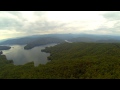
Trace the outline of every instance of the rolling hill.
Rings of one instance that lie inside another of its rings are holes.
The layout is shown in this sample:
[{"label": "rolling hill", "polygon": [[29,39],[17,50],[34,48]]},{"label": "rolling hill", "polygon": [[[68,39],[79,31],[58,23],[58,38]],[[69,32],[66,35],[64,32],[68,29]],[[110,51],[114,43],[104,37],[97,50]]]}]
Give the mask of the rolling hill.
[{"label": "rolling hill", "polygon": [[54,43],[59,43],[66,42],[64,40],[57,38],[47,37],[43,37],[45,38],[40,38],[34,41],[27,44],[24,48],[25,49],[32,49],[32,48],[37,46],[49,44]]}]

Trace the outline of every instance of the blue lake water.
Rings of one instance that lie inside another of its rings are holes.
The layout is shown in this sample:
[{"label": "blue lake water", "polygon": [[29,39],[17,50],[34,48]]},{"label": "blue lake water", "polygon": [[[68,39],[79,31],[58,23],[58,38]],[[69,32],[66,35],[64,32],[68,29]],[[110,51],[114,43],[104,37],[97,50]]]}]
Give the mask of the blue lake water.
[{"label": "blue lake water", "polygon": [[40,64],[45,64],[50,61],[46,58],[51,54],[49,53],[42,52],[40,51],[46,47],[54,46],[58,44],[47,44],[49,45],[44,45],[32,48],[33,49],[28,50],[24,50],[24,46],[26,45],[8,45],[11,46],[11,49],[7,50],[2,50],[4,55],[6,55],[6,58],[9,60],[13,60],[14,61],[14,65],[22,65],[32,61],[34,61],[34,65],[37,66]]}]

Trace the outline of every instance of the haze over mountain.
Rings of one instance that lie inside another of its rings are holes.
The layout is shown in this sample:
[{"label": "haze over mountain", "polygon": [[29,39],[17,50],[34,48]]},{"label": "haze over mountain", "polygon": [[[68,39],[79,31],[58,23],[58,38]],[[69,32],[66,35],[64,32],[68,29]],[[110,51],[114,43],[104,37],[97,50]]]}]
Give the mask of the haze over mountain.
[{"label": "haze over mountain", "polygon": [[21,45],[28,45],[24,47],[26,48],[24,49],[30,49],[36,46],[45,45],[45,44],[58,43],[66,42],[64,41],[67,40],[71,42],[91,42],[102,43],[106,42],[104,43],[120,43],[120,36],[107,35],[103,35],[87,34],[47,34],[45,35],[34,35],[26,37],[17,38],[11,39],[9,41],[9,39],[5,41],[1,42],[0,41],[0,45],[12,45],[16,44]]},{"label": "haze over mountain", "polygon": [[58,44],[59,43],[66,42],[64,40],[57,38],[47,37],[43,37],[45,38],[41,38],[27,44],[24,48],[25,49],[32,49],[34,47],[48,44],[57,43]]},{"label": "haze over mountain", "polygon": [[107,35],[112,35],[116,36],[117,34],[119,37],[120,33],[119,27],[120,19],[120,12],[118,11],[1,11],[0,14],[0,42],[4,39],[18,38],[23,37],[34,35],[38,35],[53,34],[69,34],[67,33],[76,34],[83,34],[81,33],[88,34]]},{"label": "haze over mountain", "polygon": [[17,44],[22,45],[23,43],[23,45],[33,41],[37,38],[32,38],[28,37],[30,38],[27,37],[25,38],[12,39],[8,40],[10,39],[4,41],[0,43],[1,45],[12,44]]}]

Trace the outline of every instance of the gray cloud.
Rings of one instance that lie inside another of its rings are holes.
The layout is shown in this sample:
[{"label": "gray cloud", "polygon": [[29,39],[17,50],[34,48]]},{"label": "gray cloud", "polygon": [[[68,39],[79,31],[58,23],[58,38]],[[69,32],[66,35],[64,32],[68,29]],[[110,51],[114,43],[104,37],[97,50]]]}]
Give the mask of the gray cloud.
[{"label": "gray cloud", "polygon": [[[120,32],[119,30],[120,26],[117,26],[118,23],[115,24],[111,27],[106,26],[105,23],[109,22],[109,19],[108,21],[104,23],[96,29],[92,30],[91,32],[95,33],[95,31],[97,35],[97,33],[100,34],[111,34],[111,35],[115,34],[119,34]],[[120,24],[120,23],[119,22],[119,24]]]},{"label": "gray cloud", "polygon": [[120,29],[120,20],[118,21],[114,24],[114,27]]},{"label": "gray cloud", "polygon": [[108,19],[109,20],[120,20],[120,12],[119,11],[115,12],[117,11],[111,11],[107,12],[103,14],[102,14],[104,18]]},{"label": "gray cloud", "polygon": [[[52,21],[51,19],[51,21],[47,19],[47,12],[37,12],[39,11],[32,13],[36,16],[34,17],[37,17],[37,20],[35,21],[30,22],[26,20],[25,22],[25,20],[21,13],[22,12],[18,12],[8,11],[6,12],[0,12],[0,14],[10,14],[14,16],[12,17],[2,17],[0,20],[0,29],[3,30],[9,30],[13,29],[19,32],[23,33],[23,32],[27,34],[30,33],[37,33],[37,34],[41,32],[47,32],[51,33],[55,32],[59,33],[60,32],[62,33],[73,32],[79,28],[79,26],[74,26],[76,22],[62,22],[54,20]],[[17,19],[15,18],[13,17],[17,17]],[[78,22],[77,23],[78,25]]]},{"label": "gray cloud", "polygon": [[105,12],[104,14],[101,14],[105,19],[106,20],[103,24],[102,22],[102,26],[101,24],[97,29],[93,30],[93,32],[96,32],[108,34],[119,34],[120,32],[120,12],[118,11],[107,11],[109,12]]},{"label": "gray cloud", "polygon": [[23,16],[21,12],[17,11],[1,11],[0,14],[0,30],[14,30],[19,31],[24,25],[25,20],[26,20]]},{"label": "gray cloud", "polygon": [[22,17],[22,14],[18,11],[9,11],[5,12],[8,13],[18,17]]},{"label": "gray cloud", "polygon": [[15,29],[19,28],[23,25],[20,21],[13,18],[9,18],[6,17],[2,18],[0,20],[0,31],[1,29],[4,30],[9,30],[15,28]]},{"label": "gray cloud", "polygon": [[[41,32],[49,32],[49,33],[51,32],[49,31],[54,32],[55,28],[57,31],[57,29],[61,29],[66,28],[64,27],[68,24],[66,23],[60,23],[56,21],[51,21],[43,20],[45,21],[38,20],[38,21],[30,23],[29,24],[28,26],[23,28],[24,31],[24,28],[26,32],[28,33],[29,32],[34,32],[32,33],[38,32],[36,33]],[[26,28],[27,29],[25,29],[25,28]]]},{"label": "gray cloud", "polygon": [[37,11],[32,13],[35,15],[38,16],[44,16],[48,13],[45,11]]},{"label": "gray cloud", "polygon": [[[94,28],[94,22],[89,20],[83,20],[69,21],[70,22],[66,21],[67,22],[61,21],[48,19],[47,14],[47,12],[41,11],[43,12],[39,11],[33,12],[33,18],[29,17],[32,19],[34,19],[35,20],[29,20],[26,18],[24,16],[21,12],[17,11],[1,11],[0,14],[0,33],[4,33],[2,32],[4,29],[7,35],[7,30],[10,31],[12,31],[13,29],[13,34],[15,35],[14,33],[18,33],[17,32],[24,35],[40,34],[49,33],[81,33],[106,33],[113,34],[120,33],[120,12],[107,12],[103,14],[101,14],[104,18],[107,21],[103,22],[100,26],[97,26],[97,29],[90,30],[86,30],[86,27],[93,25],[93,29]],[[113,23],[111,25],[110,27],[109,23]],[[8,32],[11,34],[12,37],[12,33]],[[91,24],[92,22],[93,24]],[[35,19],[34,18],[35,16]],[[96,26],[95,27],[96,29]],[[14,31],[15,29],[15,32]]]},{"label": "gray cloud", "polygon": [[[22,20],[26,20],[23,16],[21,12],[17,11],[0,11],[0,14],[3,15],[3,18],[5,14],[7,16],[12,15],[14,17],[15,17]],[[6,18],[7,18],[7,17],[6,16]]]}]

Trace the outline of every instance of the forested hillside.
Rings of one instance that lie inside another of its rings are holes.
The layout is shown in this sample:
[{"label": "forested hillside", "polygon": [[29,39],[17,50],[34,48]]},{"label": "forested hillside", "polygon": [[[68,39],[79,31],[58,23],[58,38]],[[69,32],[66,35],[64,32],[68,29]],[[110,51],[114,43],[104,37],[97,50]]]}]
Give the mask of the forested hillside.
[{"label": "forested hillside", "polygon": [[36,67],[34,67],[34,63],[32,62],[28,63],[24,65],[13,65],[13,64],[12,60],[8,62],[5,57],[6,56],[0,55],[0,78],[5,78],[3,79],[10,78],[18,78],[18,79],[22,78],[26,78],[31,79],[31,78],[35,79],[119,79],[120,77],[120,43],[79,43],[75,42],[77,43],[62,43],[52,47],[49,47],[41,51],[50,52],[51,54],[49,58],[51,61],[49,62],[45,65],[40,65]]},{"label": "forested hillside", "polygon": [[31,49],[36,46],[44,45],[53,43],[57,43],[66,42],[64,40],[57,38],[47,37],[43,37],[45,38],[40,38],[34,41],[27,44],[24,48],[25,49]]}]

